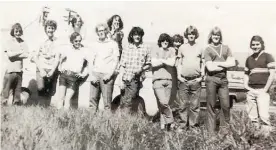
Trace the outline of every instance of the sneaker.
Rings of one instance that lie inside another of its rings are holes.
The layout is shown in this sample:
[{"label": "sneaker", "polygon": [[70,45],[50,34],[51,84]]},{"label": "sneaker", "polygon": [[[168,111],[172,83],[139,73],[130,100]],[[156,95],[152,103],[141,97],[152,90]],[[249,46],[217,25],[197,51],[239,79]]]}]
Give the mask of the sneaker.
[{"label": "sneaker", "polygon": [[165,124],[161,124],[161,130],[164,130],[165,128]]}]

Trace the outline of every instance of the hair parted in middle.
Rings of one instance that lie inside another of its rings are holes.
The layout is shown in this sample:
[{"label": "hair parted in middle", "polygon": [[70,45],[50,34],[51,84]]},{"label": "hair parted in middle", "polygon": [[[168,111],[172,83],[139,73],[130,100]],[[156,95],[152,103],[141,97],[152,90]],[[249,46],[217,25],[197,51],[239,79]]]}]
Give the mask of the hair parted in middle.
[{"label": "hair parted in middle", "polygon": [[161,47],[161,43],[165,41],[167,41],[169,43],[168,46],[169,47],[173,46],[172,38],[170,37],[171,36],[166,33],[162,33],[159,37],[158,42],[158,46]]},{"label": "hair parted in middle", "polygon": [[142,28],[138,27],[133,27],[130,32],[128,38],[128,42],[132,44],[134,43],[133,35],[134,36],[135,35],[139,35],[141,37],[139,45],[140,44],[144,43],[143,42],[144,30]]},{"label": "hair parted in middle", "polygon": [[114,15],[110,18],[108,19],[107,24],[109,28],[110,31],[112,28],[112,26],[114,18],[119,17],[119,29],[117,30],[122,30],[124,26],[123,23],[122,18],[118,15],[116,14]]},{"label": "hair parted in middle", "polygon": [[187,39],[188,39],[188,35],[190,34],[194,34],[195,35],[195,39],[196,39],[200,36],[199,35],[197,28],[195,26],[189,25],[191,26],[187,27],[184,33],[184,37]]},{"label": "hair parted in middle", "polygon": [[80,19],[81,23],[81,27],[84,23],[81,17],[82,16],[77,15],[76,17],[72,18],[71,24],[72,22],[72,26],[74,29],[76,22],[77,24],[78,19]]},{"label": "hair parted in middle", "polygon": [[212,35],[219,35],[220,37],[220,41],[218,42],[222,43],[223,39],[221,29],[220,28],[216,26],[216,27],[213,28],[209,34],[208,39],[208,44],[211,44],[212,42]]},{"label": "hair parted in middle", "polygon": [[12,27],[10,33],[11,36],[14,37],[14,31],[15,29],[19,30],[21,36],[22,34],[23,36],[23,31],[22,27],[20,23],[15,23]]}]

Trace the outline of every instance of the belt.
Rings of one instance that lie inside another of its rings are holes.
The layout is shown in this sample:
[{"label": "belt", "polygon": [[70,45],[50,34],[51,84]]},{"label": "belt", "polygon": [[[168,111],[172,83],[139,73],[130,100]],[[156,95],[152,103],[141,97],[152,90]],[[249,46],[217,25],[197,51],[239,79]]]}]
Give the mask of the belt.
[{"label": "belt", "polygon": [[199,75],[195,76],[190,76],[192,77],[186,76],[187,77],[183,76],[182,76],[184,79],[189,80],[193,80],[197,78],[200,78],[201,76],[202,75]]},{"label": "belt", "polygon": [[66,70],[62,73],[69,75],[75,75],[78,74],[72,71]]}]

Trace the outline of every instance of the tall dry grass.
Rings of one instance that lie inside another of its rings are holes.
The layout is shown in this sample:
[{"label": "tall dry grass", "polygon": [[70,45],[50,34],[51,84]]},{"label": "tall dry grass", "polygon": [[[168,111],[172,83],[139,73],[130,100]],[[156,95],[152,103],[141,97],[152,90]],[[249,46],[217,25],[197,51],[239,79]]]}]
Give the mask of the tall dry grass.
[{"label": "tall dry grass", "polygon": [[[257,138],[253,136],[255,129],[244,112],[238,111],[232,113],[231,128],[229,132],[224,132],[225,130],[221,130],[216,136],[212,137],[208,135],[204,125],[199,128],[179,133],[175,131],[161,131],[159,123],[150,121],[148,118],[141,115],[130,115],[123,111],[119,110],[114,114],[106,112],[94,115],[93,110],[88,109],[58,110],[54,108],[32,107],[1,107],[1,149],[4,150],[90,150],[166,150],[200,149],[205,150],[230,149],[276,149],[276,131],[273,131],[269,137],[265,139],[261,135]],[[276,114],[272,114],[271,120],[274,127],[276,126]],[[201,117],[202,123],[205,118],[203,114]]]}]

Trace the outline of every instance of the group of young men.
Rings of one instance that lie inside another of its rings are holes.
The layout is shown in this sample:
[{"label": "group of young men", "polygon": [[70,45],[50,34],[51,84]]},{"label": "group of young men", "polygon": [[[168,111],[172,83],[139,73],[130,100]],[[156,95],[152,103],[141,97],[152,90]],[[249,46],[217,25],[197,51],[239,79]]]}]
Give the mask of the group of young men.
[{"label": "group of young men", "polygon": [[[122,27],[121,17],[115,14],[109,26],[105,23],[96,25],[95,31],[98,36],[98,40],[92,43],[89,48],[81,44],[82,40],[82,35],[78,32],[74,31],[70,36],[70,44],[62,45],[58,42],[58,38],[54,36],[58,24],[53,20],[47,20],[44,26],[45,32],[48,38],[41,45],[38,51],[29,54],[26,44],[22,38],[23,30],[20,24],[16,23],[12,28],[10,34],[12,38],[5,45],[5,51],[9,59],[5,75],[4,86],[2,93],[2,103],[6,103],[11,90],[13,90],[14,96],[13,104],[20,104],[20,95],[22,79],[22,60],[28,57],[37,65],[37,82],[39,95],[44,96],[53,96],[55,92],[56,83],[59,76],[59,102],[58,107],[70,108],[70,101],[82,82],[90,82],[90,107],[94,107],[98,111],[99,101],[102,94],[105,110],[110,110],[115,79],[120,80],[121,96],[121,108],[130,108],[132,100],[138,97],[142,84],[145,71],[151,70],[153,73],[153,87],[160,112],[161,129],[171,129],[175,127],[175,120],[169,102],[171,96],[173,85],[173,79],[177,79],[177,97],[179,104],[177,111],[180,117],[179,125],[179,129],[199,127],[200,96],[201,90],[201,83],[204,79],[206,83],[207,116],[206,127],[211,132],[216,131],[216,120],[219,113],[223,119],[222,125],[228,126],[230,119],[230,108],[229,93],[227,75],[227,69],[235,66],[235,60],[229,47],[222,43],[222,31],[217,27],[212,29],[208,38],[208,46],[205,48],[200,47],[196,40],[199,36],[197,28],[193,26],[188,26],[184,33],[187,43],[184,44],[184,38],[180,35],[176,35],[172,37],[165,33],[161,34],[158,40],[159,49],[154,53],[143,42],[144,30],[139,27],[133,27],[130,32],[128,38],[128,45],[123,48],[122,43],[123,35],[121,31]],[[245,78],[245,87],[248,91],[248,110],[249,116],[255,124],[259,124],[259,119],[266,125],[270,125],[268,112],[269,102],[268,90],[273,80],[275,68],[273,57],[269,54],[264,52],[264,42],[260,36],[253,36],[250,43],[250,47],[253,51],[253,55],[249,56],[246,61]],[[221,110],[217,110],[215,105],[219,98]]]}]

